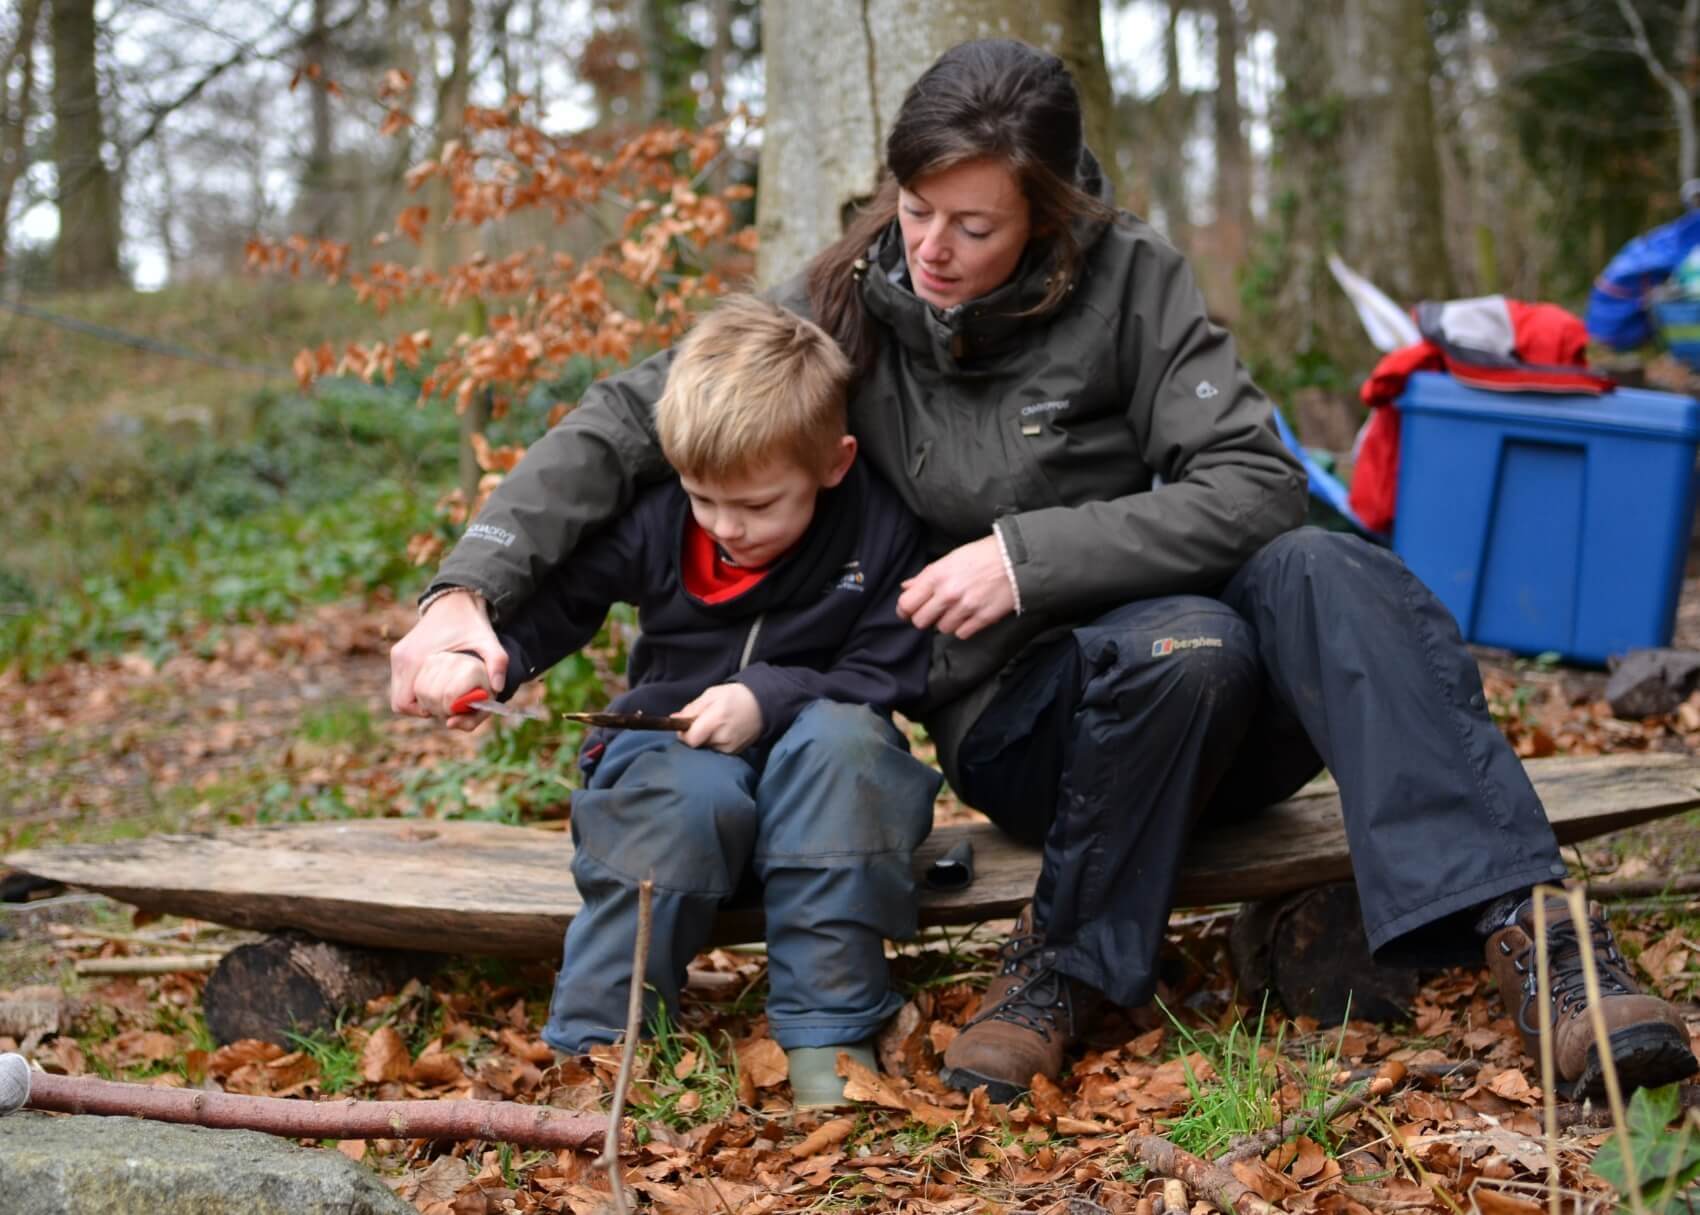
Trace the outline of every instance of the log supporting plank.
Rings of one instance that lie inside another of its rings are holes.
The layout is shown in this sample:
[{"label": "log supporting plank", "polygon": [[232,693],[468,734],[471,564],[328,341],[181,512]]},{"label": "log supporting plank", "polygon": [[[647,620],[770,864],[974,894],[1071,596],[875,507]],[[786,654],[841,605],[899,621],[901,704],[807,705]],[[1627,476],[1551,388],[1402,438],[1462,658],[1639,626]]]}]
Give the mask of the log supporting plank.
[{"label": "log supporting plank", "polygon": [[291,1035],[333,1029],[342,1013],[362,1007],[368,1000],[399,989],[411,978],[424,976],[433,969],[438,955],[410,951],[351,947],[313,938],[298,932],[283,932],[235,949],[222,958],[203,989],[203,1009],[208,1030],[220,1045],[250,1038],[290,1047]]},{"label": "log supporting plank", "polygon": [[1242,907],[1231,928],[1229,942],[1240,992],[1251,999],[1267,991],[1290,1016],[1311,1016],[1324,1026],[1337,1025],[1348,1016],[1384,1024],[1406,1018],[1419,988],[1418,970],[1375,964],[1363,929],[1361,907],[1353,882],[1330,883],[1297,893],[1254,901]]},{"label": "log supporting plank", "polygon": [[[3,858],[17,870],[104,893],[148,910],[265,931],[293,928],[326,940],[379,948],[422,949],[459,954],[556,958],[566,924],[579,907],[569,872],[572,845],[561,833],[475,822],[382,819],[235,829],[211,834],[167,835],[108,845],[72,845],[25,850]],[[1320,784],[1243,822],[1201,827],[1179,879],[1178,905],[1204,905],[1274,897],[1351,877],[1336,791]],[[1573,842],[1700,807],[1700,760],[1683,755],[1617,755],[1529,762],[1528,770],[1561,842]],[[959,924],[1013,916],[1031,895],[1040,858],[984,823],[940,828],[917,856],[918,871],[966,837],[974,843],[976,879],[963,890],[921,893],[922,924]],[[756,940],[762,935],[758,910],[723,912],[716,931],[720,941]]]}]

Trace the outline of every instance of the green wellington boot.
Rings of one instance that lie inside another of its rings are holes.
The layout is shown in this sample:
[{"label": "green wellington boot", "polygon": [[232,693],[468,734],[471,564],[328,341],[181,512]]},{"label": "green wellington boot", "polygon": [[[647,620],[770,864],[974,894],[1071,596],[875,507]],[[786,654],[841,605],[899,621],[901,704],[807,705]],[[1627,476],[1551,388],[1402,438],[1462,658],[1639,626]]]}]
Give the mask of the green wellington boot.
[{"label": "green wellington boot", "polygon": [[850,1104],[844,1097],[845,1079],[836,1074],[837,1058],[842,1051],[873,1072],[878,1072],[878,1063],[870,1038],[861,1042],[815,1047],[792,1048],[786,1052],[795,1108],[800,1110],[837,1108]]}]

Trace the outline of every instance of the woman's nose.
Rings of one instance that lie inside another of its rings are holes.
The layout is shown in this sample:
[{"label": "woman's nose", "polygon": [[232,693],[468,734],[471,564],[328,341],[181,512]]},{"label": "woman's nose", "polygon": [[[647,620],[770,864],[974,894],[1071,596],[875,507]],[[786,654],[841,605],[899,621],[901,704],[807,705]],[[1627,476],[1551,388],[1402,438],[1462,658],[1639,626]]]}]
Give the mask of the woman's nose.
[{"label": "woman's nose", "polygon": [[926,230],[917,251],[923,261],[930,264],[941,264],[949,259],[950,251],[945,238],[946,228],[936,220]]}]

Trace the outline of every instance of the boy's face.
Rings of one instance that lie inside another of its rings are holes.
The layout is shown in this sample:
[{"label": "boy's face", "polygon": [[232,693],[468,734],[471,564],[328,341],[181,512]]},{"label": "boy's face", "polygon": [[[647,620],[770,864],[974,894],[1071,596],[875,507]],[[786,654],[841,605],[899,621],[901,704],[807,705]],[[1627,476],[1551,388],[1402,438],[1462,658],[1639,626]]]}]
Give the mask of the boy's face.
[{"label": "boy's face", "polygon": [[822,474],[784,458],[770,459],[736,478],[710,479],[680,475],[681,483],[687,495],[696,521],[740,567],[763,568],[780,558],[802,538],[813,519],[818,492],[839,485],[851,466],[857,449],[854,437],[842,437],[834,463]]}]

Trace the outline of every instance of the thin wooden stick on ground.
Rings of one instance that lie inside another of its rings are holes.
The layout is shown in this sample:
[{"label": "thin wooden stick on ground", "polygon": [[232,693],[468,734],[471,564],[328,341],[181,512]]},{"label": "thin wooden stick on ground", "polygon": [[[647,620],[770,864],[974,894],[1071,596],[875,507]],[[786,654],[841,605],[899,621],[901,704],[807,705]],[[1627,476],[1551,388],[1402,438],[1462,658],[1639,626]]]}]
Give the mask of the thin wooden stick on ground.
[{"label": "thin wooden stick on ground", "polygon": [[1134,1135],[1128,1136],[1127,1145],[1135,1160],[1153,1173],[1182,1181],[1195,1192],[1232,1215],[1276,1215],[1276,1208],[1241,1182],[1228,1167],[1216,1164],[1181,1149],[1160,1135]]},{"label": "thin wooden stick on ground", "polygon": [[645,878],[638,886],[638,915],[629,990],[628,1013],[621,1064],[617,1075],[603,1148],[596,1164],[607,1171],[611,1188],[611,1206],[616,1215],[628,1215],[619,1154],[619,1130],[626,1096],[634,1066],[637,1043],[640,1035],[644,985],[652,922],[653,880]]},{"label": "thin wooden stick on ground", "polygon": [[591,1150],[604,1147],[605,1125],[601,1117],[573,1114],[552,1107],[476,1100],[316,1101],[177,1089],[32,1072],[25,1108],[49,1112],[136,1117],[222,1129],[249,1129],[292,1138],[349,1140],[383,1138],[453,1141],[480,1139],[537,1148]]},{"label": "thin wooden stick on ground", "polygon": [[1255,1158],[1320,1122],[1325,1125],[1342,1114],[1362,1105],[1371,1098],[1367,1093],[1347,1093],[1339,1095],[1320,1110],[1304,1110],[1284,1120],[1275,1127],[1238,1138],[1216,1157],[1214,1163],[1219,1166],[1228,1167],[1239,1161]]},{"label": "thin wooden stick on ground", "polygon": [[1589,883],[1586,887],[1588,897],[1604,901],[1632,898],[1644,898],[1663,895],[1679,895],[1700,893],[1700,875],[1685,874],[1666,877],[1635,878]]},{"label": "thin wooden stick on ground", "polygon": [[74,962],[74,973],[80,976],[138,976],[193,972],[208,972],[215,969],[223,955],[219,953],[198,953],[141,957],[123,957],[82,959]]}]

